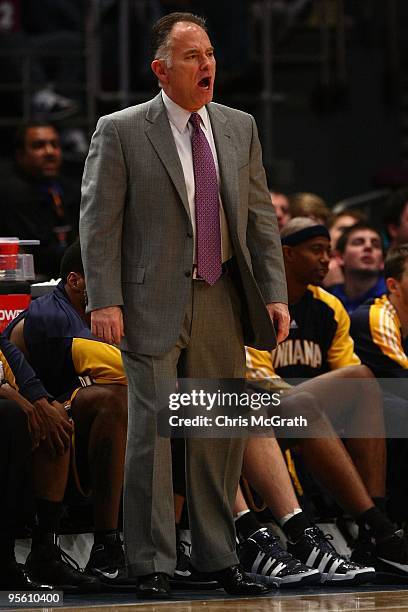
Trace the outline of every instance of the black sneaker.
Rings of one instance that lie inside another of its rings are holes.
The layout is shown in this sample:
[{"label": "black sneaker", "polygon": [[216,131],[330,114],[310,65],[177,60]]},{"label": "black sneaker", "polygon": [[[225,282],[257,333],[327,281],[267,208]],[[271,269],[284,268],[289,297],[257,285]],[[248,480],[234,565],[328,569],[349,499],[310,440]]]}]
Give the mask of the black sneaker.
[{"label": "black sneaker", "polygon": [[16,563],[15,559],[4,565],[0,565],[0,590],[9,590],[32,591],[40,590],[47,591],[54,591],[53,587],[49,584],[42,584],[31,579],[23,565],[18,563]]},{"label": "black sneaker", "polygon": [[368,563],[374,567],[376,571],[376,584],[408,584],[408,543],[404,535],[402,530],[398,530],[392,535],[380,541],[365,537],[359,538],[355,549],[352,554],[352,559],[359,563]]},{"label": "black sneaker", "polygon": [[321,578],[320,573],[317,569],[312,569],[296,559],[289,553],[283,549],[278,538],[274,535],[266,528],[261,528],[245,540],[240,543],[238,549],[238,554],[241,564],[245,570],[252,578],[263,577],[266,583],[272,583],[277,586],[286,587],[296,587],[300,585],[310,585],[320,583]]},{"label": "black sneaker", "polygon": [[93,545],[88,562],[85,569],[86,573],[99,579],[104,588],[113,589],[121,589],[128,587],[134,590],[136,586],[136,579],[129,578],[126,566],[123,544],[118,533],[114,533],[106,536],[103,543]]},{"label": "black sneaker", "polygon": [[170,580],[170,584],[173,589],[196,590],[216,589],[220,586],[217,581],[210,578],[204,574],[194,569],[191,563],[190,554],[191,544],[188,542],[180,539],[177,546],[177,565],[173,576]]},{"label": "black sneaker", "polygon": [[330,584],[360,584],[373,581],[375,576],[375,567],[362,565],[347,560],[338,553],[330,542],[333,538],[330,534],[325,534],[316,526],[305,529],[304,533],[300,539],[294,543],[288,542],[288,551],[295,557],[300,560],[309,567],[317,569],[321,574],[321,582]]},{"label": "black sneaker", "polygon": [[85,574],[80,568],[78,564],[58,546],[57,540],[53,534],[47,534],[47,540],[38,543],[33,547],[26,561],[25,568],[31,579],[37,582],[44,582],[52,585],[58,590],[76,593],[99,592],[101,589],[101,584],[98,578]]}]

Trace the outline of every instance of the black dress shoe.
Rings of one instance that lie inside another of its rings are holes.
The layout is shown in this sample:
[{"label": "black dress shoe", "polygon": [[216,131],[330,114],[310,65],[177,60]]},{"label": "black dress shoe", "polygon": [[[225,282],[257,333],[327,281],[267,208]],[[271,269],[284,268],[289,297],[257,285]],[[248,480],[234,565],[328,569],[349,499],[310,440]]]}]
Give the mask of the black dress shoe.
[{"label": "black dress shoe", "polygon": [[207,573],[207,575],[217,580],[220,586],[222,586],[227,593],[233,595],[245,595],[252,596],[263,595],[269,592],[273,589],[273,585],[267,584],[256,583],[248,576],[240,565],[235,565],[216,572]]},{"label": "black dress shoe", "polygon": [[0,567],[0,590],[11,590],[34,591],[39,590],[48,591],[52,591],[53,587],[52,585],[33,580],[28,574],[23,565],[19,564],[14,560],[12,560],[6,565]]},{"label": "black dress shoe", "polygon": [[171,597],[169,579],[167,575],[163,573],[153,573],[148,575],[140,576],[138,579],[137,593],[139,597],[149,599],[159,599]]}]

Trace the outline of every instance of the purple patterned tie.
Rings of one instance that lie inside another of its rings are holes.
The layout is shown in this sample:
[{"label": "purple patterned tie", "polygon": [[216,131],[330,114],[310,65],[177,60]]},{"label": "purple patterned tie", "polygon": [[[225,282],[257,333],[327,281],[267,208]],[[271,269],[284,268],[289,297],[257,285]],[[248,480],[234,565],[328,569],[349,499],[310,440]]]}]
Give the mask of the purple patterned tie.
[{"label": "purple patterned tie", "polygon": [[195,206],[196,228],[197,258],[197,274],[210,285],[214,285],[222,273],[220,220],[219,215],[219,200],[217,174],[213,156],[209,143],[200,126],[200,117],[198,113],[192,113],[189,120],[194,128],[191,138],[195,184]]}]

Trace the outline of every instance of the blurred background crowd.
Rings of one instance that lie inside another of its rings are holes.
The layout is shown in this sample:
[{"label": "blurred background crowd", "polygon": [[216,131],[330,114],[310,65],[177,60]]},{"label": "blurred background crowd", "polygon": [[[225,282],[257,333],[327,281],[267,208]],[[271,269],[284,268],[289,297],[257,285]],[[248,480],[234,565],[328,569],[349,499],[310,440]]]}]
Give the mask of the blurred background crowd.
[{"label": "blurred background crowd", "polygon": [[12,154],[14,129],[21,121],[33,118],[55,121],[59,130],[65,163],[64,172],[80,176],[91,133],[100,115],[150,98],[157,88],[150,70],[148,38],[151,24],[161,15],[174,10],[185,10],[206,15],[216,51],[218,70],[215,97],[217,101],[254,113],[259,126],[270,187],[288,192],[309,191],[317,193],[331,205],[364,193],[363,203],[376,208],[381,205],[381,193],[367,195],[369,191],[400,187],[408,181],[405,159],[408,154],[408,80],[406,76],[407,51],[408,5],[402,0],[237,0],[233,3],[210,0],[75,0],[0,0],[0,68],[1,72],[0,147],[3,165]]},{"label": "blurred background crowd", "polygon": [[[158,91],[150,67],[149,33],[153,21],[174,9],[206,15],[217,57],[216,101],[248,111],[255,116],[259,128],[268,183],[279,212],[282,200],[289,216],[280,216],[281,228],[290,216],[309,215],[316,205],[320,212],[315,216],[331,227],[342,210],[360,215],[378,229],[387,247],[392,239],[386,226],[390,224],[388,201],[393,192],[408,185],[408,79],[406,75],[408,55],[408,4],[402,0],[238,0],[233,3],[208,0],[45,0],[0,0],[0,235],[40,240],[42,246],[33,248],[37,278],[43,280],[58,275],[60,259],[67,245],[76,238],[82,170],[91,136],[99,116],[148,99]],[[305,212],[296,194],[314,194],[315,200]],[[325,280],[327,286],[341,282],[335,275]]]}]

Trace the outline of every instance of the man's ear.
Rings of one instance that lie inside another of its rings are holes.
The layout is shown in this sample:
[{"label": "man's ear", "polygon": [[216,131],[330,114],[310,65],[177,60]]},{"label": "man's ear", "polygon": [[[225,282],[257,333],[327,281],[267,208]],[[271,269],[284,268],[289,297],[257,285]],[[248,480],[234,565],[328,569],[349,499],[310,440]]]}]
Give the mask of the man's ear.
[{"label": "man's ear", "polygon": [[79,292],[83,292],[82,281],[83,277],[79,274],[75,272],[70,272],[67,277],[67,283],[71,290]]},{"label": "man's ear", "polygon": [[167,82],[167,73],[168,75],[167,66],[165,60],[159,59],[154,59],[151,64],[151,68],[159,82],[162,83],[166,84]]},{"label": "man's ear", "polygon": [[282,248],[284,259],[289,262],[292,262],[293,260],[294,253],[293,248],[287,245],[283,245]]},{"label": "man's ear", "polygon": [[390,277],[386,279],[386,285],[389,293],[397,296],[398,298],[400,291],[400,286],[399,282],[395,279],[391,277]]}]

